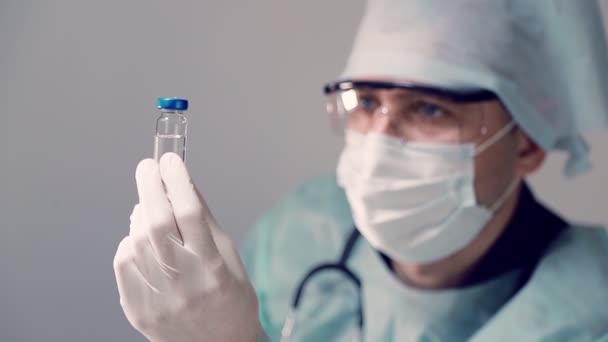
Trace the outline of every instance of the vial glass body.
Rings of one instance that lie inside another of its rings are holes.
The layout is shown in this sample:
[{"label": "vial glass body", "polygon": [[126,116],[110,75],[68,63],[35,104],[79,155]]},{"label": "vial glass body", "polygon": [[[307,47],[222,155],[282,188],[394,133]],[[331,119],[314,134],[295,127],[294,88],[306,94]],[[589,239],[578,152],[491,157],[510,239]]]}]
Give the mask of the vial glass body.
[{"label": "vial glass body", "polygon": [[185,161],[187,126],[187,120],[184,111],[168,109],[161,109],[161,113],[156,123],[156,129],[154,153],[154,158],[158,161],[164,153],[173,152],[179,155]]}]

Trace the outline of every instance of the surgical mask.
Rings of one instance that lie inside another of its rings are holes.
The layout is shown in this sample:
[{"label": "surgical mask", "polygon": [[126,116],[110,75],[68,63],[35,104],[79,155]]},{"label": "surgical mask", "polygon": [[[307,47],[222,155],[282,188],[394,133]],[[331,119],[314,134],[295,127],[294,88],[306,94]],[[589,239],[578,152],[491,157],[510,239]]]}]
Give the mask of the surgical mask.
[{"label": "surgical mask", "polygon": [[497,201],[489,208],[479,205],[476,199],[474,187],[474,161],[476,156],[507,134],[515,125],[511,122],[479,146],[472,144],[443,144],[408,142],[378,133],[363,134],[352,131],[346,131],[346,143],[338,164],[337,173],[338,182],[345,190],[357,228],[373,247],[398,261],[422,264],[438,261],[461,250],[478,235],[490,220],[494,212],[501,207],[518,184],[515,178]]}]

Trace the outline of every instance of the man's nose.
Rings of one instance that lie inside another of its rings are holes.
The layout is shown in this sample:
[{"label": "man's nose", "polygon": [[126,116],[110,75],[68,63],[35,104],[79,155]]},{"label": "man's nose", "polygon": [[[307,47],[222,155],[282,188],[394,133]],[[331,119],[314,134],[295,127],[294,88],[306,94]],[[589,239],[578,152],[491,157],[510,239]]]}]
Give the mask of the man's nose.
[{"label": "man's nose", "polygon": [[390,136],[399,137],[399,133],[398,132],[389,108],[383,106],[379,108],[375,111],[371,121],[370,132],[379,133]]}]

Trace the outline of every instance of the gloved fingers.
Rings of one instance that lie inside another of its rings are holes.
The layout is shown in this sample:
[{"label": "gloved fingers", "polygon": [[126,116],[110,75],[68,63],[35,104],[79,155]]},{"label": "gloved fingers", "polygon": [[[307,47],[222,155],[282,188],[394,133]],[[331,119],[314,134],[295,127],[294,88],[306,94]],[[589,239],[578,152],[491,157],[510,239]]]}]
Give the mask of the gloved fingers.
[{"label": "gloved fingers", "polygon": [[136,172],[136,179],[140,203],[137,207],[137,213],[134,209],[134,213],[138,222],[134,227],[141,227],[137,234],[146,234],[158,258],[159,264],[167,265],[171,267],[175,267],[173,255],[175,246],[184,244],[182,238],[176,224],[172,207],[167,197],[164,185],[162,181],[158,164],[155,160],[149,159],[145,159],[139,163]]},{"label": "gloved fingers", "polygon": [[208,207],[199,190],[195,186],[195,191],[203,209],[204,217],[207,218],[207,222],[210,228],[213,239],[222,258],[233,275],[237,276],[238,279],[244,281],[248,281],[245,269],[237,249],[233,242],[221,227],[217,223],[214,217]]},{"label": "gloved fingers", "polygon": [[206,222],[210,228],[212,235],[212,236],[218,231],[223,231],[217,223],[212,213],[203,197],[198,188],[194,187],[194,190],[196,195],[198,199],[201,204],[201,208],[203,213],[203,217],[205,218]]},{"label": "gloved fingers", "polygon": [[[207,261],[202,264],[200,256],[183,246],[178,246],[174,249],[176,262],[179,266],[179,273],[169,278],[154,258],[152,247],[144,235],[136,238],[132,236],[125,238],[119,247],[115,261],[115,269],[118,281],[129,286],[124,292],[128,291],[135,287],[137,293],[126,293],[129,299],[139,299],[134,303],[152,303],[160,308],[160,304],[170,307],[182,300],[194,300],[197,294],[213,295],[218,291],[226,291],[229,282],[228,278],[230,274],[221,258],[216,258],[215,262]],[[139,312],[145,311],[150,308],[142,307]],[[163,298],[167,298],[170,302],[163,302]]]},{"label": "gloved fingers", "polygon": [[[185,293],[195,293],[206,286],[213,286],[225,273],[225,265],[222,260],[218,258],[216,263],[207,262],[202,264],[199,255],[181,245],[174,248],[174,257],[179,270],[164,269],[156,260],[152,246],[145,235],[138,236],[127,236],[119,245],[114,261],[114,268],[119,285],[124,284],[132,286],[124,291],[136,287],[135,293],[125,293],[130,298],[138,298],[154,302],[159,300],[150,297],[176,297]],[[147,293],[148,297],[142,297],[143,292]]]},{"label": "gloved fingers", "polygon": [[216,226],[212,226],[212,230],[213,238],[221,255],[224,262],[232,274],[241,281],[249,281],[243,264],[237,249],[234,243],[227,234]]},{"label": "gloved fingers", "polygon": [[142,207],[140,204],[136,204],[133,209],[130,218],[129,235],[132,236],[139,234],[146,233],[143,231],[144,225],[143,220],[144,216]]},{"label": "gloved fingers", "polygon": [[[151,338],[147,331],[150,327],[148,315],[162,308],[166,303],[161,303],[162,297],[158,296],[159,291],[151,286],[139,271],[137,266],[133,261],[131,237],[127,236],[121,242],[118,247],[114,260],[114,268],[120,300],[120,304],[130,324],[147,337]],[[151,308],[151,304],[156,306]]]},{"label": "gloved fingers", "polygon": [[199,255],[205,260],[211,262],[220,257],[211,233],[209,223],[211,216],[204,203],[197,195],[195,187],[192,182],[185,165],[180,157],[174,153],[165,153],[160,160],[160,173],[163,181],[166,187],[168,197],[172,206],[175,219],[185,247],[192,250]]},{"label": "gloved fingers", "polygon": [[132,253],[131,240],[129,236],[126,236],[119,244],[114,258],[113,265],[116,280],[120,298],[120,303],[128,318],[135,308],[136,310],[138,305],[144,301],[144,295],[141,287],[142,279],[137,275],[137,271],[133,262],[133,257]]},{"label": "gloved fingers", "polygon": [[[159,244],[155,247],[152,242],[148,233],[149,226],[140,204],[135,206],[131,215],[130,230],[129,236],[131,237],[133,251],[135,258],[149,263],[152,257],[156,263],[155,267],[159,268],[166,278],[174,279],[176,275],[180,273],[178,268],[179,264],[175,257],[175,248],[183,248],[180,242],[174,242],[167,240]],[[157,251],[162,249],[162,252]]]}]

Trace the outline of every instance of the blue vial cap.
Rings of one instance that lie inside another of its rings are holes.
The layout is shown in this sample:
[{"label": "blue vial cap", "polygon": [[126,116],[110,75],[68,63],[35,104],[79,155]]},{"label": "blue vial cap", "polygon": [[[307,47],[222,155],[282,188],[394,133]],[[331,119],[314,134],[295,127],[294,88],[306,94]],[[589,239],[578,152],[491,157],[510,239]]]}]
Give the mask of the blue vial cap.
[{"label": "blue vial cap", "polygon": [[187,110],[188,108],[188,100],[179,98],[169,97],[167,98],[158,98],[157,101],[157,109],[179,110]]}]

